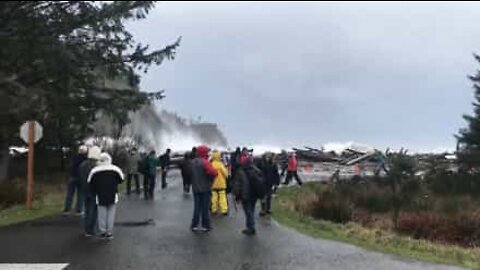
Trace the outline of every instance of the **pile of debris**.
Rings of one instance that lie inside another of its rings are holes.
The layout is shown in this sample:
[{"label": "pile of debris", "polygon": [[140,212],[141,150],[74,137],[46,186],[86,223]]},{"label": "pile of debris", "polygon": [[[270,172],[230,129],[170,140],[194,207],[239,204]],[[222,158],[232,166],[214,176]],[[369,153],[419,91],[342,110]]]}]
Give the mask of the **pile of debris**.
[{"label": "pile of debris", "polygon": [[305,146],[304,149],[292,148],[292,150],[296,153],[298,161],[317,162],[330,162],[348,166],[363,162],[380,163],[384,161],[383,154],[382,152],[374,148],[368,147],[361,147],[352,145],[352,146],[346,148],[339,154],[333,151],[326,152],[322,149],[318,149],[310,147]]},{"label": "pile of debris", "polygon": [[309,147],[305,147],[305,149],[293,148],[292,148],[295,153],[296,153],[298,160],[308,161],[315,162],[338,162],[342,161],[342,157],[339,157],[334,151],[326,152],[322,149],[318,149]]}]

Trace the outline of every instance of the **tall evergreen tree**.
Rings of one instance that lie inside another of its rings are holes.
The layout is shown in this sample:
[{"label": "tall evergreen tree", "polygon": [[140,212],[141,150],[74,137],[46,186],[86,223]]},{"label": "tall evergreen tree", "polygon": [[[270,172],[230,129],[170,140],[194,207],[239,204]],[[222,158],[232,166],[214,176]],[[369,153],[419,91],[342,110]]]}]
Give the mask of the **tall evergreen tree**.
[{"label": "tall evergreen tree", "polygon": [[17,140],[19,125],[27,119],[36,119],[46,126],[46,141],[53,144],[64,145],[84,136],[89,124],[99,110],[119,117],[118,123],[123,124],[128,111],[137,109],[154,98],[163,98],[163,92],[119,91],[101,83],[105,76],[126,78],[132,88],[137,88],[139,83],[139,73],[148,71],[150,65],[159,65],[166,59],[173,59],[180,39],[162,49],[152,50],[146,45],[137,42],[125,26],[125,22],[144,19],[154,6],[154,1],[2,1],[0,6],[0,172],[4,171],[1,165],[9,144]]},{"label": "tall evergreen tree", "polygon": [[[473,111],[473,115],[464,115],[463,117],[467,122],[468,126],[460,130],[458,135],[456,137],[458,141],[458,152],[459,162],[464,165],[469,169],[473,167],[478,167],[480,164],[480,70],[478,70],[475,75],[467,76],[473,82],[474,94]],[[474,55],[475,60],[480,63],[480,56],[475,54]]]}]

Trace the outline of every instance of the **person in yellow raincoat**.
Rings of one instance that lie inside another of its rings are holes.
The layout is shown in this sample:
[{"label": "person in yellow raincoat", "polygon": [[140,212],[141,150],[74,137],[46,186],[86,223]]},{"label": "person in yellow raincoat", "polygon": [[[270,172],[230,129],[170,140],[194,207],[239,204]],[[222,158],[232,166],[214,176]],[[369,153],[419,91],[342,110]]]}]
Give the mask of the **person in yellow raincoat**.
[{"label": "person in yellow raincoat", "polygon": [[212,154],[212,160],[211,162],[214,169],[217,170],[218,174],[213,183],[212,188],[211,210],[212,214],[216,214],[219,209],[220,213],[224,215],[228,215],[227,191],[226,193],[227,186],[227,182],[228,172],[225,166],[221,160],[221,153],[215,150]]}]

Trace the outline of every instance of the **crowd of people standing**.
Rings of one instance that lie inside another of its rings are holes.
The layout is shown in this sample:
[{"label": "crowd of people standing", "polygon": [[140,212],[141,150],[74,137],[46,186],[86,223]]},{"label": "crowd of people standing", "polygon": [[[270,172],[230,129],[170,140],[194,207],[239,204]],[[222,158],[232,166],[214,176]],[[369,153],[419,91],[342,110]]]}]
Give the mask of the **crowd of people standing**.
[{"label": "crowd of people standing", "polygon": [[[294,177],[300,186],[302,182],[297,173],[298,166],[295,154],[291,154],[280,159],[272,153],[265,153],[259,158],[254,158],[250,149],[238,147],[234,153],[223,153],[216,150],[212,151],[206,145],[200,145],[185,153],[181,162],[177,164],[181,172],[183,188],[185,194],[192,192],[194,205],[190,229],[194,232],[208,232],[212,230],[210,217],[216,215],[228,216],[230,210],[229,193],[235,203],[241,204],[245,215],[245,229],[241,232],[247,235],[256,235],[255,224],[255,211],[257,203],[261,202],[260,216],[271,215],[271,200],[278,187],[281,183],[280,178],[287,172],[284,183],[287,186]],[[80,146],[77,153],[72,160],[72,166],[66,194],[64,213],[66,215],[70,213],[75,192],[77,193],[77,200],[75,208],[75,215],[84,217],[84,236],[89,237],[96,235],[103,239],[112,239],[116,205],[119,200],[118,185],[126,180],[126,194],[130,195],[132,191],[132,180],[134,185],[134,191],[137,195],[141,194],[141,178],[143,178],[143,195],[146,200],[154,200],[157,175],[161,176],[161,189],[167,188],[168,171],[171,166],[171,150],[167,149],[163,154],[157,157],[156,153],[153,149],[149,154],[141,153],[135,148],[129,149],[127,160],[122,169],[112,163],[112,157],[97,146]]]},{"label": "crowd of people standing", "polygon": [[73,159],[71,172],[67,190],[67,194],[65,202],[64,215],[68,215],[69,213],[75,192],[77,193],[77,198],[75,214],[84,217],[84,236],[89,237],[96,235],[103,239],[113,239],[113,230],[116,208],[116,204],[119,200],[118,191],[118,185],[124,181],[124,175],[122,170],[117,166],[112,164],[112,158],[108,153],[102,152],[100,148],[96,146],[88,147],[80,145],[78,153]]}]

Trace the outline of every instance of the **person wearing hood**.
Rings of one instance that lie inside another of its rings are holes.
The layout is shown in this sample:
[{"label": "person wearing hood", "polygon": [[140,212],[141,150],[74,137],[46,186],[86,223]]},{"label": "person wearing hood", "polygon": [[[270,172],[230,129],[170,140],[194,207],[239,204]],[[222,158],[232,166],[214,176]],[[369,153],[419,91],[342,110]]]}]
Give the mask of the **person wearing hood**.
[{"label": "person wearing hood", "polygon": [[192,161],[191,153],[187,152],[186,152],[182,161],[180,165],[181,174],[183,182],[183,187],[184,193],[188,193],[190,192],[191,180],[191,159]]},{"label": "person wearing hood", "polygon": [[295,153],[291,153],[288,159],[287,170],[287,175],[285,179],[284,185],[289,185],[290,182],[292,178],[296,178],[295,179],[300,186],[303,184],[299,176],[298,175],[298,164],[297,160],[296,155]]},{"label": "person wearing hood", "polygon": [[82,162],[87,158],[87,153],[88,149],[86,145],[81,145],[78,150],[78,154],[77,154],[72,158],[70,175],[67,187],[67,192],[65,200],[64,210],[63,215],[69,215],[72,205],[74,196],[76,191],[77,197],[75,210],[75,214],[78,216],[82,215],[84,202],[84,194],[80,188],[79,171],[79,167]]},{"label": "person wearing hood", "polygon": [[140,188],[139,175],[138,171],[139,171],[138,165],[140,160],[140,156],[136,148],[134,148],[129,151],[129,155],[127,159],[126,169],[127,175],[127,188],[126,192],[129,196],[131,192],[131,186],[132,178],[135,182],[135,191],[138,196],[140,193]]},{"label": "person wearing hood", "polygon": [[240,147],[237,147],[235,151],[235,152],[232,153],[230,157],[230,173],[232,178],[234,178],[237,168],[238,170],[239,164],[239,159],[241,154],[241,150]]},{"label": "person wearing hood", "polygon": [[233,194],[235,197],[236,202],[241,202],[245,214],[246,222],[246,229],[242,230],[243,234],[251,236],[256,234],[255,225],[255,210],[256,202],[261,198],[257,196],[257,192],[254,187],[252,183],[252,177],[263,177],[261,170],[254,165],[252,159],[247,155],[242,155],[240,159],[240,166],[235,175],[233,190]]},{"label": "person wearing hood", "polygon": [[[192,160],[192,186],[194,197],[194,209],[191,227],[190,227],[193,232],[207,232],[211,230],[211,226],[209,216],[209,209],[211,192],[212,182],[219,175],[208,160],[208,155],[210,150],[207,146],[201,145],[197,147],[197,157]],[[198,228],[201,219],[202,228]]]},{"label": "person wearing hood", "polygon": [[280,176],[283,177],[285,176],[285,173],[288,167],[288,160],[289,156],[287,152],[284,150],[282,150],[280,154],[278,156],[278,162],[280,166],[281,172]]},{"label": "person wearing hood", "polygon": [[273,153],[265,153],[262,158],[259,164],[259,167],[262,171],[266,181],[267,188],[267,192],[265,196],[261,202],[261,209],[260,216],[264,216],[267,214],[271,215],[271,201],[272,195],[280,183],[280,178],[277,165],[274,161],[274,157]]},{"label": "person wearing hood", "polygon": [[95,197],[88,183],[88,177],[92,169],[96,166],[99,159],[100,159],[101,150],[98,146],[93,146],[88,149],[87,159],[80,164],[79,170],[80,184],[82,191],[85,195],[85,202],[84,207],[85,211],[84,220],[84,234],[86,237],[90,237],[94,235],[96,226],[97,218],[97,206],[95,201]]},{"label": "person wearing hood", "polygon": [[113,239],[113,231],[116,208],[116,204],[118,201],[118,185],[123,182],[124,178],[122,170],[118,167],[112,164],[111,156],[107,153],[101,153],[98,164],[90,173],[88,179],[92,192],[95,196],[98,209],[98,227],[101,239]]},{"label": "person wearing hood", "polygon": [[146,168],[146,172],[144,184],[144,189],[145,199],[154,199],[155,188],[156,184],[156,178],[157,172],[158,160],[156,156],[156,153],[153,149],[145,159]]},{"label": "person wearing hood", "polygon": [[221,153],[215,150],[212,154],[212,159],[211,163],[213,168],[217,171],[218,174],[213,183],[212,187],[211,210],[212,214],[216,214],[218,209],[222,215],[228,215],[228,211],[227,194],[226,190],[227,188],[227,184],[228,172],[225,166],[221,160]]},{"label": "person wearing hood", "polygon": [[167,186],[168,185],[166,179],[167,179],[167,175],[171,160],[170,156],[171,154],[171,149],[169,148],[167,148],[165,153],[158,158],[158,162],[160,167],[161,167],[161,182],[162,180],[161,187],[163,189],[165,189]]}]

